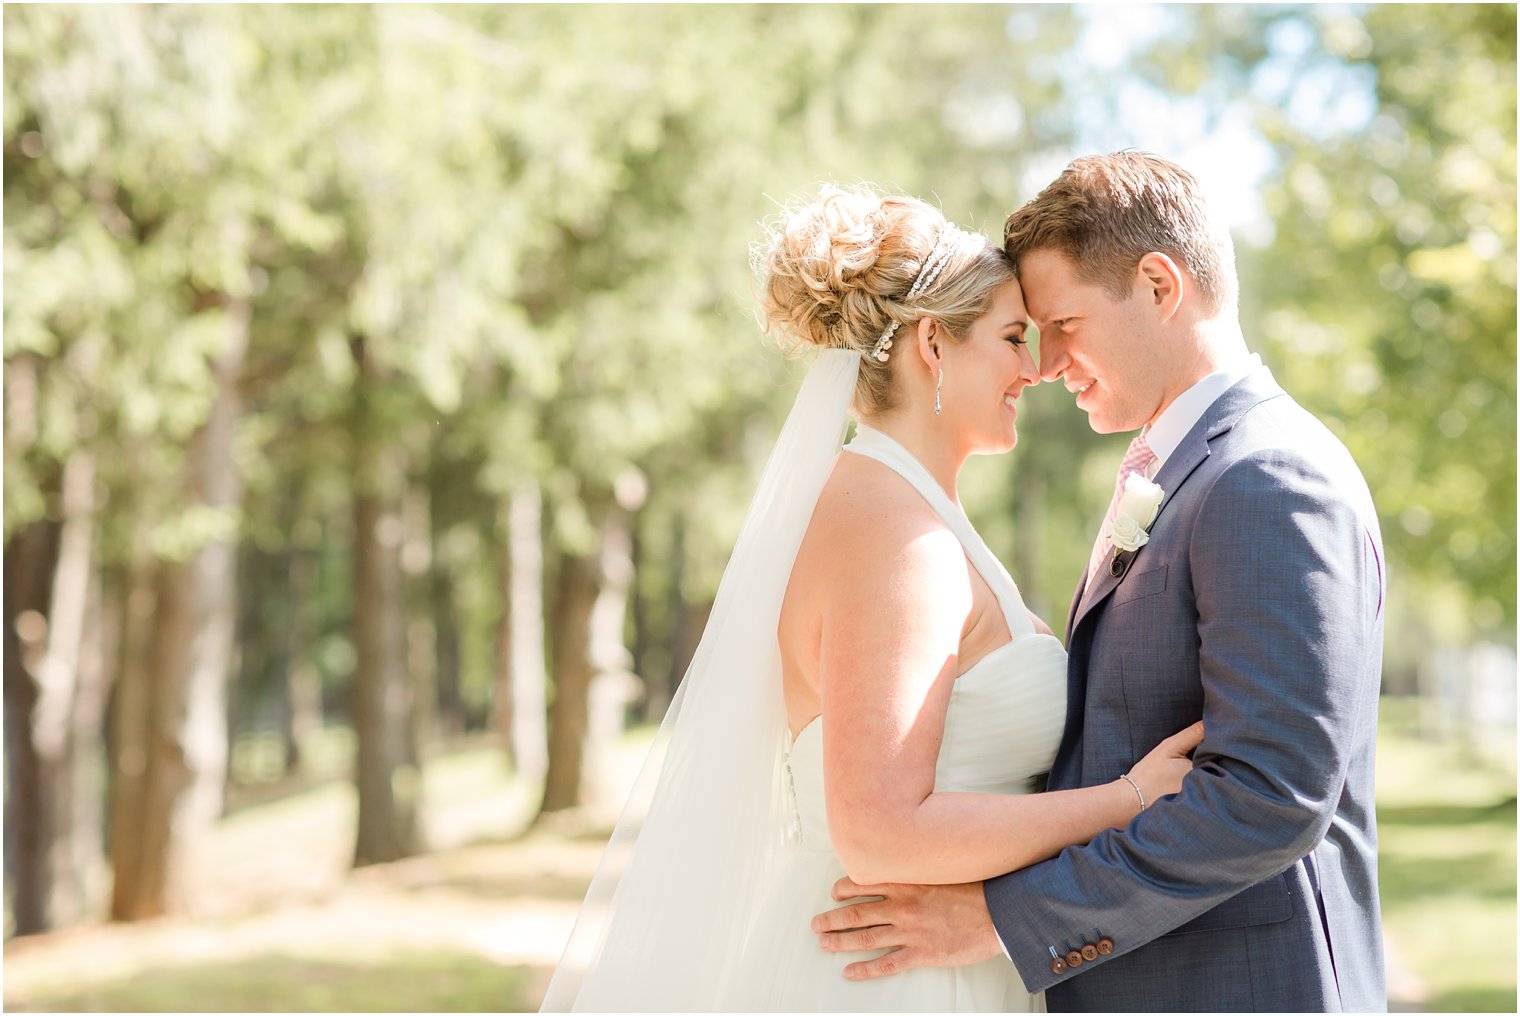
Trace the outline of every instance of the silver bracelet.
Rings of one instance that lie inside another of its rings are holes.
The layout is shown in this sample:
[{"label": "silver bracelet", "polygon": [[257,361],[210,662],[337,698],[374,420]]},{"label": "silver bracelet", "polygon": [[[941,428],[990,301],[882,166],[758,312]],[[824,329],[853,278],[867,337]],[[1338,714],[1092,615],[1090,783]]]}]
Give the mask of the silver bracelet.
[{"label": "silver bracelet", "polygon": [[1135,791],[1140,801],[1140,806],[1142,813],[1147,807],[1147,803],[1143,793],[1137,782],[1131,778],[1130,774],[1121,774],[1120,778],[1129,783]]}]

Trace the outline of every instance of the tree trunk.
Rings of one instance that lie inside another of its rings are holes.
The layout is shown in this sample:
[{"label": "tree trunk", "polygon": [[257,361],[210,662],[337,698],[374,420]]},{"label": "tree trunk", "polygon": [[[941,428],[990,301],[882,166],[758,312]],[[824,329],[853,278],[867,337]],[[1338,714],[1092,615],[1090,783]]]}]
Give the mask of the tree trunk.
[{"label": "tree trunk", "polygon": [[354,858],[355,867],[396,860],[416,853],[416,808],[418,803],[419,773],[408,761],[412,710],[411,691],[403,666],[406,655],[400,560],[401,520],[376,494],[360,494],[354,500],[354,621],[356,658],[354,719],[357,747],[358,826]]},{"label": "tree trunk", "polygon": [[[141,782],[131,822],[115,825],[115,875],[111,916],[118,920],[137,920],[181,909],[194,878],[197,842],[222,813],[227,757],[227,689],[232,664],[236,618],[236,539],[229,534],[215,537],[182,560],[160,562],[154,572],[154,603],[146,650],[146,681],[133,693],[142,697],[125,719],[142,725],[123,738],[123,751],[130,742],[141,752]],[[220,305],[227,323],[226,344],[212,365],[217,389],[208,420],[193,436],[187,453],[186,484],[191,506],[236,511],[242,493],[233,458],[233,439],[242,406],[237,386],[248,335],[248,303],[211,294],[201,297],[202,309]]]},{"label": "tree trunk", "polygon": [[52,592],[60,533],[57,523],[42,518],[17,531],[7,543],[4,558],[4,720],[7,787],[4,830],[5,871],[13,891],[12,907],[15,934],[26,935],[50,929],[48,903],[52,893],[54,874],[50,863],[51,817],[44,768],[33,734],[39,694],[37,675],[46,650],[47,623],[45,618]]},{"label": "tree trunk", "polygon": [[512,656],[514,641],[511,635],[513,603],[513,557],[511,553],[511,498],[502,498],[498,504],[500,541],[495,548],[497,586],[501,608],[496,630],[494,660],[486,722],[487,729],[496,734],[509,763],[516,768],[518,750],[512,733],[513,711],[513,675]]},{"label": "tree trunk", "polygon": [[[673,696],[695,656],[714,604],[712,598],[693,606],[687,602],[683,589],[686,558],[685,539],[685,514],[680,512],[677,516],[676,540],[672,556],[671,599],[671,612],[674,619],[670,637],[670,680],[667,703]],[[660,718],[665,714],[662,708]]]},{"label": "tree trunk", "polygon": [[14,891],[13,909],[15,934],[28,934],[68,925],[81,919],[95,904],[101,847],[99,733],[104,704],[105,684],[99,580],[94,564],[95,464],[90,452],[76,451],[65,464],[59,501],[63,525],[44,520],[30,525],[14,537],[5,557],[5,665],[6,739],[10,785],[6,821],[6,860]]},{"label": "tree trunk", "polygon": [[589,691],[595,673],[590,656],[590,618],[599,589],[598,561],[594,555],[560,555],[552,618],[554,699],[549,715],[548,762],[541,813],[546,814],[582,805],[582,783],[589,718]]},{"label": "tree trunk", "polygon": [[300,772],[308,759],[314,736],[322,730],[323,718],[320,678],[315,663],[316,561],[314,552],[293,546],[289,552],[287,578],[288,622],[286,632],[288,665],[285,673],[287,706],[286,767],[288,772]]},{"label": "tree trunk", "polygon": [[502,626],[505,645],[494,693],[492,728],[505,737],[514,769],[534,783],[546,776],[549,754],[546,705],[546,654],[544,634],[542,519],[541,493],[535,479],[525,479],[511,495],[507,505],[508,550],[504,564],[504,596],[506,608]]},{"label": "tree trunk", "polygon": [[457,586],[452,567],[439,567],[435,556],[435,566],[430,575],[431,595],[427,606],[431,610],[435,649],[433,666],[436,676],[437,693],[436,700],[437,715],[436,722],[439,735],[446,738],[458,738],[466,733],[470,725],[461,682],[461,653],[459,620],[455,592]]},{"label": "tree trunk", "polygon": [[434,650],[431,665],[435,674],[437,725],[438,734],[449,739],[464,735],[468,727],[468,717],[461,686],[460,645],[457,562],[446,550],[445,542],[451,517],[447,511],[447,482],[449,478],[441,456],[435,456],[433,468],[429,469],[428,512],[430,523],[426,537],[430,545],[431,568],[420,584],[427,590],[426,602],[419,608],[430,615]]},{"label": "tree trunk", "polygon": [[600,528],[600,547],[594,555],[565,555],[562,560],[554,614],[554,646],[555,700],[550,714],[549,765],[541,814],[592,804],[602,789],[602,753],[621,732],[623,712],[637,686],[623,636],[631,574],[629,510],[616,504],[607,511]]},{"label": "tree trunk", "polygon": [[630,556],[635,579],[630,590],[629,614],[632,631],[632,669],[643,680],[646,691],[640,710],[641,717],[646,717],[651,710],[649,699],[655,696],[663,683],[652,671],[650,656],[654,641],[649,613],[649,599],[645,592],[646,582],[641,580],[647,563],[643,529],[645,522],[641,513],[634,517],[631,533]]},{"label": "tree trunk", "polygon": [[119,653],[121,611],[120,596],[107,589],[98,558],[91,572],[85,615],[93,621],[86,628],[80,657],[78,690],[73,712],[74,799],[71,852],[80,887],[81,917],[104,912],[103,902],[110,889],[103,862],[106,842],[105,811],[109,801],[109,753],[105,733],[108,723],[108,709]]},{"label": "tree trunk", "polygon": [[[663,631],[657,665],[636,663],[636,670],[646,684],[641,716],[645,722],[659,723],[668,709],[683,670],[681,666],[681,642],[688,612],[683,593],[685,562],[685,512],[678,507],[671,515],[671,544],[664,563],[666,599]],[[636,560],[635,567],[640,567],[643,563]],[[655,655],[647,650],[645,655]]]},{"label": "tree trunk", "polygon": [[129,573],[123,614],[121,659],[112,706],[112,793],[110,811],[110,844],[113,879],[111,913],[121,919],[130,918],[133,902],[142,894],[137,883],[145,845],[146,796],[151,706],[151,684],[149,655],[155,604],[155,576],[157,564],[146,549],[146,533],[139,527],[134,563]]},{"label": "tree trunk", "polygon": [[356,337],[352,346],[360,374],[356,382],[359,403],[353,430],[355,496],[353,502],[354,547],[353,590],[356,667],[354,678],[354,722],[357,741],[356,783],[359,801],[354,867],[391,861],[415,854],[420,847],[417,822],[421,783],[415,762],[412,689],[406,673],[406,619],[401,554],[405,533],[401,504],[404,475],[398,449],[381,443],[375,434],[379,423],[369,404],[379,379],[362,337]]},{"label": "tree trunk", "polygon": [[53,887],[48,904],[48,924],[55,928],[83,918],[89,901],[88,869],[80,867],[82,850],[75,821],[80,807],[79,794],[89,788],[80,771],[79,728],[82,719],[98,718],[99,673],[85,655],[98,649],[94,637],[99,625],[86,625],[94,593],[98,602],[98,589],[93,581],[95,464],[92,454],[80,450],[70,456],[63,474],[62,507],[63,521],[47,625],[47,649],[38,671],[40,692],[33,718],[33,732],[50,812],[48,853]]},{"label": "tree trunk", "polygon": [[[44,516],[14,531],[7,539],[4,556],[3,614],[5,795],[4,862],[16,935],[23,935],[48,930],[55,874],[52,865],[53,810],[46,763],[36,739],[36,721],[44,690],[41,682],[49,632],[48,614],[54,594],[62,532],[57,519]],[[25,455],[35,444],[38,430],[39,372],[50,362],[22,351],[7,359],[5,375],[6,414],[5,457]],[[50,507],[56,507],[62,477],[52,468],[38,482]]]},{"label": "tree trunk", "polygon": [[437,635],[433,611],[428,602],[431,586],[429,575],[434,565],[430,499],[428,490],[415,485],[408,485],[403,496],[404,536],[401,560],[403,569],[403,608],[406,613],[406,675],[411,687],[412,714],[411,763],[420,770],[425,753],[436,739],[437,665]]},{"label": "tree trunk", "polygon": [[241,775],[231,772],[231,760],[238,736],[257,728],[260,710],[256,707],[268,690],[268,678],[271,665],[268,614],[268,605],[272,598],[270,557],[251,540],[244,539],[238,549],[238,598],[235,643],[237,649],[233,680],[228,692],[226,724],[229,756],[227,782],[229,789]]},{"label": "tree trunk", "polygon": [[611,509],[604,525],[599,566],[601,585],[590,619],[589,645],[594,676],[588,695],[588,763],[581,777],[586,799],[604,802],[610,792],[605,757],[623,733],[629,705],[638,698],[640,683],[632,668],[632,656],[626,645],[625,632],[629,596],[634,576],[631,554],[632,514],[623,503]]}]

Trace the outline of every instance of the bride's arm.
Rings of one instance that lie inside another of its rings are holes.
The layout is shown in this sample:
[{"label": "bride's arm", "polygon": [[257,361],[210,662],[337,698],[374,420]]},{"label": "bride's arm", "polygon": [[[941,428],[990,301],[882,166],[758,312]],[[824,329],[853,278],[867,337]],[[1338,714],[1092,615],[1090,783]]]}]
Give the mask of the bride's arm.
[{"label": "bride's arm", "polygon": [[[861,884],[971,882],[999,875],[1056,855],[1065,846],[1084,843],[1108,827],[1124,827],[1141,809],[1135,788],[1122,779],[1098,787],[1027,795],[934,793],[935,771],[953,682],[958,669],[957,651],[973,604],[966,560],[955,536],[918,513],[887,513],[874,525],[852,527],[831,544],[834,565],[823,601],[821,657],[825,781],[829,823],[834,846],[852,879]],[[1172,790],[1187,762],[1151,764],[1149,755],[1140,779],[1149,800]],[[1179,740],[1173,753],[1182,756],[1197,738]]]}]

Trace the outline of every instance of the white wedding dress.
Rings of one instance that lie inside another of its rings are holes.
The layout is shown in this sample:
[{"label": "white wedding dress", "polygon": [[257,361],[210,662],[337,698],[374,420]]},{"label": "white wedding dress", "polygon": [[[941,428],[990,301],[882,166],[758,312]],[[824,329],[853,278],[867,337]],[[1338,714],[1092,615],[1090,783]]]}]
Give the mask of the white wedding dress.
[{"label": "white wedding dress", "polygon": [[[917,969],[876,981],[846,981],[842,968],[864,954],[825,954],[810,929],[811,917],[836,906],[830,888],[845,872],[831,845],[826,817],[820,718],[788,742],[777,625],[793,562],[823,487],[837,462],[860,364],[858,351],[823,350],[811,367],[772,451],[721,583],[705,633],[609,843],[544,1000],[543,1011],[1042,1011],[1042,998],[1026,994],[1012,963],[1002,957],[970,967]],[[957,678],[948,708],[935,785],[941,791],[1029,794],[1054,758],[1065,718],[1065,653],[1057,638],[1035,632],[1016,587],[957,506],[900,444],[863,426],[847,452],[872,457],[905,477],[957,536],[970,561],[1000,602],[1012,639]]]},{"label": "white wedding dress", "polygon": [[[792,854],[784,860],[767,905],[757,916],[745,952],[749,976],[734,981],[723,1009],[761,1011],[975,1011],[1042,1012],[1042,997],[1027,993],[1011,962],[1002,957],[961,968],[921,968],[873,981],[847,981],[841,974],[846,963],[866,956],[823,953],[808,925],[814,915],[837,906],[830,888],[845,872],[831,845],[826,816],[821,716],[799,732],[786,763],[799,833]],[[1066,703],[1066,654],[1058,639],[1035,631],[1014,582],[959,509],[918,462],[897,441],[864,426],[845,450],[883,462],[912,484],[960,540],[971,563],[997,596],[1013,640],[987,655],[955,680],[935,775],[937,791],[1021,794],[1036,790],[1039,777],[1048,772],[1062,734]]]}]

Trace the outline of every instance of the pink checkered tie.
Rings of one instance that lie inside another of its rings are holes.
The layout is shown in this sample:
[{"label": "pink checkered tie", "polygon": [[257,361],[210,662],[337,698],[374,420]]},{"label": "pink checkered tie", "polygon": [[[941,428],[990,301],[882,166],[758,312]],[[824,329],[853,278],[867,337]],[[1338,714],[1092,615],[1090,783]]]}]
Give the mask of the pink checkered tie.
[{"label": "pink checkered tie", "polygon": [[1158,460],[1141,432],[1132,440],[1122,461],[1118,472],[1114,494],[1094,546],[1087,573],[1089,585],[1098,573],[1098,568],[1108,557],[1113,545],[1108,537],[1109,526],[1117,517],[1118,507],[1127,477],[1132,473],[1138,473],[1148,479],[1150,470]]}]

